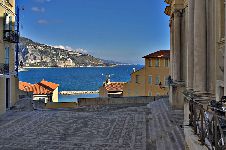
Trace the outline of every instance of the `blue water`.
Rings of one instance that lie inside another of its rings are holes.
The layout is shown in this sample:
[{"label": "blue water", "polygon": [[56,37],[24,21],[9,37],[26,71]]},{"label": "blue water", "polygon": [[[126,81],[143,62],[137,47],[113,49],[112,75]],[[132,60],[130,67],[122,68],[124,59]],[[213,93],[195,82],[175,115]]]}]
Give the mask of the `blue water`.
[{"label": "blue water", "polygon": [[[106,80],[106,75],[109,74],[112,76],[110,78],[112,82],[126,82],[130,80],[130,74],[132,73],[133,69],[133,68],[140,69],[144,66],[140,65],[124,65],[126,66],[106,67],[93,67],[71,68],[32,68],[25,72],[19,72],[19,77],[20,81],[28,82],[33,84],[41,81],[42,79],[59,84],[59,91],[93,91],[98,90],[100,86],[102,86],[103,82]],[[93,94],[91,95],[82,95],[68,96],[64,96],[60,95],[59,98],[60,101],[73,101],[79,97],[96,97],[99,95]]]},{"label": "blue water", "polygon": [[60,95],[59,93],[59,101],[62,102],[77,102],[77,99],[80,98],[90,98],[99,97],[99,94],[88,94],[74,95]]}]

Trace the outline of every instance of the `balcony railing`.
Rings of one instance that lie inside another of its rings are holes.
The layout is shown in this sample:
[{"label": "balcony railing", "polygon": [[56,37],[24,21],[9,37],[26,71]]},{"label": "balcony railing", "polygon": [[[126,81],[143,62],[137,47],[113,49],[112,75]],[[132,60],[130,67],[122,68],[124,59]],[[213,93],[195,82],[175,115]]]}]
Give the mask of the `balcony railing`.
[{"label": "balcony railing", "polygon": [[[221,150],[226,149],[226,124],[225,111],[222,109],[223,103],[217,102],[214,100],[211,101],[211,99],[206,100],[200,99],[196,97],[194,101],[194,96],[189,96],[189,99],[187,96],[187,100],[189,100],[189,108],[190,112],[189,117],[189,125],[193,128],[194,134],[195,134],[199,137],[199,141],[200,141],[202,145],[206,145],[209,149]],[[214,108],[211,103],[215,102]],[[219,104],[221,104],[220,108]]]},{"label": "balcony railing", "polygon": [[12,43],[18,43],[19,41],[19,36],[17,32],[16,31],[8,30],[4,30],[3,39],[5,41]]},{"label": "balcony railing", "polygon": [[8,75],[9,73],[9,64],[4,64],[0,63],[0,74]]}]

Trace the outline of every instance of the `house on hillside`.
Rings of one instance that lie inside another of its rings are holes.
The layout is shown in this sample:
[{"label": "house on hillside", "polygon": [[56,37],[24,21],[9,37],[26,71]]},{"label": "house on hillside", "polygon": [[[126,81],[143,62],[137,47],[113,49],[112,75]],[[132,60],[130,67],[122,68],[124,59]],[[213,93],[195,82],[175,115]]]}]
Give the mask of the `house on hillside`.
[{"label": "house on hillside", "polygon": [[59,84],[57,84],[43,80],[40,82],[35,84],[31,84],[26,82],[19,82],[19,88],[21,91],[28,92],[33,92],[33,100],[41,100],[45,102],[45,103],[52,102],[58,102],[58,90]]}]

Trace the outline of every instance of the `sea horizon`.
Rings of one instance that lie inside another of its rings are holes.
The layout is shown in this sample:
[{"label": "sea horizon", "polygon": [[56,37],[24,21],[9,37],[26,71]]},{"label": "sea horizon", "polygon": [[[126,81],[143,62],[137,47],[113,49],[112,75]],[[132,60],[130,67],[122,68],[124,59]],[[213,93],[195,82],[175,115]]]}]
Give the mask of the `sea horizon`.
[{"label": "sea horizon", "polygon": [[[85,67],[63,68],[27,68],[28,70],[27,71],[19,72],[19,80],[25,82],[31,83],[32,84],[37,83],[44,79],[51,82],[59,84],[59,92],[64,91],[95,91],[99,90],[99,87],[103,85],[103,83],[106,79],[106,75],[110,75],[110,80],[113,82],[128,82],[130,79],[130,75],[133,71],[133,67],[136,70],[142,69],[143,65],[117,65],[119,66],[109,67]],[[59,94],[59,101],[62,102],[68,102],[77,101],[77,98],[86,98],[97,97],[100,95],[96,94],[87,94],[67,95],[63,95]]]}]

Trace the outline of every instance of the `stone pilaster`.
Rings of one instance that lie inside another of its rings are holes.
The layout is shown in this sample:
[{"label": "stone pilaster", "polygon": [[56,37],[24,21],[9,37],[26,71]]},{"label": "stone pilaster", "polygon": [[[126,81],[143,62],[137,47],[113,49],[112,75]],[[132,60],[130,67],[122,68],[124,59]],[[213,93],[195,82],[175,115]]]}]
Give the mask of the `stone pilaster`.
[{"label": "stone pilaster", "polygon": [[216,67],[216,61],[215,57],[216,53],[215,46],[215,36],[214,23],[215,23],[214,19],[215,17],[213,11],[214,13],[214,1],[216,0],[207,0],[207,10],[208,8],[207,15],[207,61],[207,91],[211,93],[215,93],[215,85],[216,87],[215,78],[215,74],[216,70],[215,65]]},{"label": "stone pilaster", "polygon": [[176,81],[180,81],[181,79],[181,10],[175,10],[174,15],[174,58],[175,62],[174,63],[174,71],[173,69],[174,75],[174,80]]},{"label": "stone pilaster", "polygon": [[206,92],[207,80],[207,50],[206,31],[207,33],[206,24],[206,0],[195,0],[194,19],[194,89],[201,92]]},{"label": "stone pilaster", "polygon": [[194,0],[189,0],[188,5],[188,40],[187,57],[187,87],[188,89],[192,89],[193,87],[194,71]]},{"label": "stone pilaster", "polygon": [[174,77],[174,70],[173,72],[174,68],[174,45],[173,47],[174,43],[174,20],[171,16],[170,23],[170,74],[173,79]]}]

